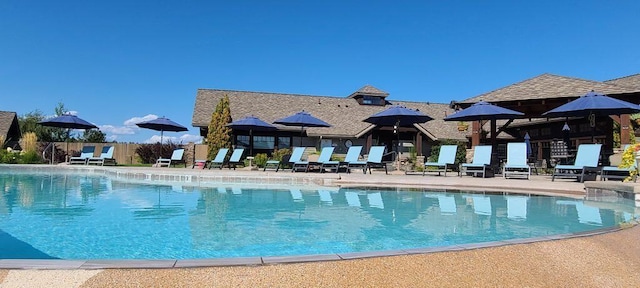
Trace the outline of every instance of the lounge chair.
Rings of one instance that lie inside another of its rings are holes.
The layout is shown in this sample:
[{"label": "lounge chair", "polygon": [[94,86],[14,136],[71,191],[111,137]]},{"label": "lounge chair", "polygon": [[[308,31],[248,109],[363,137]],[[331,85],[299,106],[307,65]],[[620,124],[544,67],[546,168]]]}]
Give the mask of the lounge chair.
[{"label": "lounge chair", "polygon": [[[623,180],[630,176],[631,171],[638,169],[635,161],[634,160],[631,167],[624,168],[620,168],[617,166],[605,166],[601,168],[601,181],[604,181],[608,179],[618,179]],[[637,180],[637,174],[635,174],[632,179],[635,183]],[[623,151],[623,152],[627,150],[631,145],[625,145]]]},{"label": "lounge chair", "polygon": [[385,170],[385,174],[388,174],[388,171],[386,163],[382,161],[382,158],[384,154],[384,152],[386,148],[385,146],[372,146],[367,157],[367,170],[368,168],[370,175],[371,173],[371,169],[374,168],[384,168]]},{"label": "lounge chair", "polygon": [[171,165],[175,166],[178,164],[184,164],[186,168],[186,163],[183,159],[184,149],[182,148],[178,148],[173,151],[171,158],[167,159],[165,158],[161,158],[157,159],[156,164],[157,167],[164,167],[162,166],[170,167]]},{"label": "lounge chair", "polygon": [[483,179],[484,178],[493,174],[493,171],[490,169],[491,161],[492,146],[486,145],[479,145],[474,147],[474,151],[472,163],[463,163],[461,166],[461,171],[460,176],[467,174],[471,174],[474,176],[482,175]]},{"label": "lounge chair", "polygon": [[579,144],[576,158],[573,165],[556,165],[553,172],[552,181],[557,177],[571,178],[576,177],[579,182],[584,182],[586,176],[594,175],[591,179],[595,180],[595,176],[599,171],[598,166],[598,162],[602,144]]},{"label": "lounge chair", "polygon": [[367,168],[371,175],[371,168],[380,168],[384,167],[386,175],[388,171],[386,163],[382,162],[382,157],[384,153],[386,146],[372,146],[369,151],[369,153],[367,157],[367,161],[357,161],[349,162],[347,168],[348,171],[353,168],[358,169],[362,168],[365,175]]},{"label": "lounge chair", "polygon": [[113,146],[103,146],[102,149],[101,155],[98,157],[92,157],[87,160],[87,165],[92,165],[92,164],[104,166],[105,165],[116,165],[116,160],[113,158],[114,148]]},{"label": "lounge chair", "polygon": [[[437,172],[440,176],[443,171],[446,178],[447,169],[453,168],[457,152],[457,145],[442,145],[440,148],[437,162],[425,162],[424,164],[423,177],[426,172]],[[430,168],[436,168],[434,169],[428,169]]]},{"label": "lounge chair", "polygon": [[291,171],[294,172],[299,168],[297,167],[306,167],[305,161],[302,161],[302,157],[305,151],[305,147],[294,147],[294,148],[291,155],[289,159],[289,163],[291,163],[292,167]]},{"label": "lounge chair", "polygon": [[72,157],[70,157],[69,162],[70,165],[77,164],[83,164],[81,165],[87,164],[87,160],[90,158],[94,157],[95,146],[87,145],[88,146],[83,146],[80,156]]},{"label": "lounge chair", "polygon": [[[352,163],[358,163],[361,151],[362,151],[362,146],[350,146],[348,150],[346,155],[344,161],[340,163],[340,167],[345,167],[347,173],[350,173],[349,168],[349,164]],[[362,162],[362,164],[363,170],[366,166],[366,162]]]},{"label": "lounge chair", "polygon": [[229,169],[233,168],[235,170],[237,165],[240,164],[244,165],[244,163],[241,159],[245,149],[243,148],[238,148],[234,149],[232,154],[228,162]]},{"label": "lounge chair", "polygon": [[227,148],[220,148],[217,153],[214,159],[210,161],[209,165],[209,169],[213,168],[217,168],[221,169],[224,164],[226,156],[228,153],[229,149]]},{"label": "lounge chair", "polygon": [[[318,165],[322,166],[324,162],[329,162],[334,150],[334,147],[324,147],[321,151],[321,153],[318,158],[317,161],[311,162],[313,161],[298,161],[293,163],[294,167],[292,171],[305,170],[303,171],[308,172],[311,166],[314,165]],[[336,170],[339,163],[336,160],[335,164]],[[322,173],[323,172],[323,168],[321,167],[320,169]]]},{"label": "lounge chair", "polygon": [[265,171],[268,169],[275,169],[275,172],[279,172],[278,171],[281,165],[281,161],[277,160],[270,160],[266,161],[263,171]]},{"label": "lounge chair", "polygon": [[333,170],[337,173],[338,173],[340,165],[340,161],[331,160],[331,157],[333,153],[334,149],[334,147],[326,147],[321,151],[321,155],[318,159],[316,164],[320,164],[320,172],[323,173],[325,172],[325,169]]},{"label": "lounge chair", "polygon": [[519,142],[515,143],[507,143],[507,157],[505,165],[503,167],[503,178],[516,177],[524,177],[527,179],[529,179],[531,173],[531,169],[527,162],[527,148],[525,142]]}]

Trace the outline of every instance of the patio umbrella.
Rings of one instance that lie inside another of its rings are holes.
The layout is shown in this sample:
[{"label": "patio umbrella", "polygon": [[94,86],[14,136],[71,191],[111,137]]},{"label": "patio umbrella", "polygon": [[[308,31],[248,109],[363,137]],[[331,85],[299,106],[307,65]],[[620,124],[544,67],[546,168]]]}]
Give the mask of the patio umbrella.
[{"label": "patio umbrella", "polygon": [[187,131],[189,130],[185,127],[169,119],[164,117],[160,117],[155,119],[135,124],[140,127],[157,131],[161,131],[161,138],[160,142],[162,145],[163,137],[163,132],[165,131],[178,132]]},{"label": "patio umbrella", "polygon": [[276,124],[280,124],[286,126],[292,126],[301,127],[301,140],[300,142],[302,146],[302,134],[304,131],[304,127],[331,127],[331,125],[313,116],[310,113],[303,111],[297,113],[293,115],[283,118],[277,120],[272,123]]},{"label": "patio umbrella", "polygon": [[526,145],[527,157],[530,157],[532,153],[532,149],[530,141],[530,136],[528,132],[526,132],[524,136],[524,140]]},{"label": "patio umbrella", "polygon": [[[66,114],[48,119],[38,122],[38,124],[44,126],[61,128],[65,128],[69,130],[72,129],[85,129],[85,130],[89,129],[98,128],[98,127],[80,118],[75,115],[70,114]],[[55,148],[53,144],[52,149],[51,164],[53,164],[54,154]]]},{"label": "patio umbrella", "polygon": [[515,119],[520,117],[525,114],[517,111],[501,107],[484,101],[479,102],[474,104],[467,108],[450,115],[444,118],[445,121],[476,121],[485,120],[508,119]]},{"label": "patio umbrella", "polygon": [[249,136],[250,144],[249,142],[250,150],[250,155],[253,156],[253,140],[252,133],[255,129],[255,131],[270,131],[277,130],[276,127],[254,116],[250,116],[231,122],[225,126],[229,127],[233,129],[249,131]]},{"label": "patio umbrella", "polygon": [[517,111],[501,107],[484,101],[477,102],[469,107],[448,116],[444,118],[444,121],[477,121],[490,120],[491,132],[491,144],[493,153],[496,153],[496,120],[516,119],[524,116],[524,113]]},{"label": "patio umbrella", "polygon": [[396,105],[375,114],[363,120],[363,121],[380,126],[391,126],[396,127],[397,140],[396,154],[397,152],[396,161],[396,165],[399,172],[400,166],[399,157],[400,155],[400,149],[399,130],[397,128],[402,127],[409,127],[418,123],[423,123],[434,119],[433,118],[416,110],[410,109],[403,106]]},{"label": "patio umbrella", "polygon": [[549,117],[589,117],[592,129],[592,142],[594,141],[595,123],[595,118],[598,116],[629,114],[640,112],[640,106],[632,103],[617,99],[592,91],[574,100],[553,109],[542,114],[542,116]]}]

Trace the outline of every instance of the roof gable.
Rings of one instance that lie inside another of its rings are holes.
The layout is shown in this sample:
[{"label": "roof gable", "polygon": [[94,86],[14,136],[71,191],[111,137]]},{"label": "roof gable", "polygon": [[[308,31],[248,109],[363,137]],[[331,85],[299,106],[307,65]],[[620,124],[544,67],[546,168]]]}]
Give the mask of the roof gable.
[{"label": "roof gable", "polygon": [[370,85],[365,85],[357,91],[348,96],[348,98],[354,98],[358,96],[376,96],[380,97],[385,98],[390,94]]},{"label": "roof gable", "polygon": [[[18,141],[21,136],[19,125],[17,118],[17,114],[14,112],[4,111],[0,111],[0,136],[4,137],[5,141],[15,142]],[[0,143],[1,147],[4,143]]]},{"label": "roof gable", "polygon": [[544,74],[477,96],[461,101],[461,103],[475,103],[481,101],[493,102],[508,101],[513,101],[529,99],[542,99],[572,97],[578,97],[584,95],[590,91],[594,91],[605,94],[617,94],[635,92],[634,89],[629,88],[602,82],[549,74]]}]

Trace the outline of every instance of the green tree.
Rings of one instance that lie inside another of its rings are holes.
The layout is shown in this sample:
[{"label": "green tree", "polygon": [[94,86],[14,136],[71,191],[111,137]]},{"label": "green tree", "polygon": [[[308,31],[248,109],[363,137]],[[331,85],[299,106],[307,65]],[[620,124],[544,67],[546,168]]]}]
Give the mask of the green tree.
[{"label": "green tree", "polygon": [[208,159],[213,159],[220,148],[231,148],[231,134],[232,130],[228,127],[226,125],[231,122],[231,115],[228,96],[225,94],[224,96],[217,105],[215,110],[212,114],[211,121],[208,127],[206,142],[208,146]]},{"label": "green tree", "polygon": [[89,130],[85,130],[81,139],[83,142],[94,143],[102,143],[106,142],[106,134],[99,130],[95,129],[87,129]]},{"label": "green tree", "polygon": [[[46,127],[37,123],[46,119],[45,115],[40,110],[35,110],[19,117],[18,120],[21,132],[24,133],[31,132],[35,133],[39,141],[50,142],[62,142],[73,139],[70,136],[70,132],[68,129],[52,127]],[[58,106],[54,110],[56,117],[68,112],[62,103],[58,103]]]}]

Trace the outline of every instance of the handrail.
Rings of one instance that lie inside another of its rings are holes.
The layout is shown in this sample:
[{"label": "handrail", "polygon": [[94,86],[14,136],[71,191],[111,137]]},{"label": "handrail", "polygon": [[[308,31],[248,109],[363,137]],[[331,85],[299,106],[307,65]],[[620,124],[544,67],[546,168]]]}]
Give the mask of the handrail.
[{"label": "handrail", "polygon": [[43,151],[42,154],[42,158],[45,160],[47,160],[45,155],[47,150],[49,149],[49,147],[52,147],[52,156],[51,154],[50,164],[55,164],[53,163],[54,159],[54,154],[55,148],[53,147],[55,144],[55,142],[50,142]]}]

